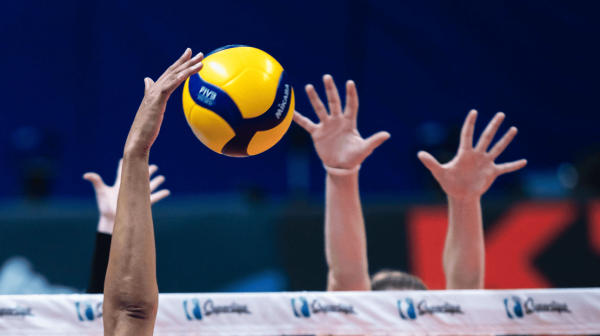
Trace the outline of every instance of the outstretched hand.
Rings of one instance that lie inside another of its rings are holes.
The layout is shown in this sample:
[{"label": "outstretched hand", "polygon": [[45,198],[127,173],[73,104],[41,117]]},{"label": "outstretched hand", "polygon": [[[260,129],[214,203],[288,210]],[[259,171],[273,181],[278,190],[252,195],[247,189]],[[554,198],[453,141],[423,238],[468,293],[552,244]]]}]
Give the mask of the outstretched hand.
[{"label": "outstretched hand", "polygon": [[144,78],[145,86],[145,93],[144,98],[139,108],[127,139],[125,148],[125,152],[133,155],[148,156],[149,151],[155,140],[159,132],[168,99],[176,88],[191,75],[198,72],[202,67],[203,54],[200,53],[191,59],[192,51],[188,47],[180,59],[170,66],[156,82],[149,78]]},{"label": "outstretched hand", "polygon": [[488,151],[490,145],[500,125],[505,117],[504,113],[497,113],[482,134],[476,146],[473,148],[473,141],[474,127],[477,116],[476,110],[471,110],[468,115],[462,128],[459,148],[455,157],[449,162],[442,165],[429,153],[422,151],[418,152],[418,157],[430,171],[448,196],[458,200],[468,200],[480,198],[489,188],[498,176],[518,170],[524,167],[528,163],[525,159],[497,165],[494,161],[505,149],[517,134],[517,128],[511,127],[497,143]]},{"label": "outstretched hand", "polygon": [[346,103],[343,111],[339,94],[331,76],[326,74],[323,78],[325,86],[329,108],[329,113],[312,85],[306,85],[306,91],[312,105],[320,121],[317,125],[296,111],[294,115],[294,121],[308,132],[312,137],[317,153],[325,166],[333,168],[350,169],[357,167],[381,144],[391,136],[386,132],[379,132],[366,139],[362,138],[357,129],[358,97],[356,87],[353,81],[347,81],[346,86]]},{"label": "outstretched hand", "polygon": [[[83,178],[91,182],[95,191],[98,208],[100,214],[100,218],[98,226],[98,232],[112,234],[115,221],[117,205],[118,195],[121,182],[122,162],[122,158],[119,162],[116,180],[113,186],[107,186],[98,174],[92,172],[84,174]],[[170,195],[170,191],[166,189],[154,192],[165,180],[165,176],[159,175],[149,181],[151,194],[150,196],[152,205]],[[159,168],[155,165],[149,165],[149,176],[151,177]]]}]

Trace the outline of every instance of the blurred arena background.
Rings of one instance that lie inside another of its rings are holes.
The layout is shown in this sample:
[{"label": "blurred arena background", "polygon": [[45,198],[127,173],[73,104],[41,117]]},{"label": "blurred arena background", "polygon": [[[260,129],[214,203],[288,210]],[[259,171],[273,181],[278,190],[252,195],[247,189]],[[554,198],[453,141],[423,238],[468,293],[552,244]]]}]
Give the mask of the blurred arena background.
[{"label": "blurred arena background", "polygon": [[[469,108],[480,112],[476,134],[498,110],[508,115],[499,135],[514,124],[520,133],[499,161],[528,158],[528,166],[518,173],[502,176],[483,199],[487,254],[487,288],[600,287],[600,141],[599,130],[600,27],[597,2],[524,1],[520,2],[440,1],[399,2],[366,0],[298,1],[184,1],[177,4],[157,1],[59,1],[20,0],[0,2],[1,79],[0,90],[0,294],[83,292],[89,276],[97,219],[93,188],[81,175],[94,170],[111,184],[130,125],[143,94],[143,77],[155,78],[188,47],[205,53],[227,44],[245,44],[265,50],[281,62],[294,83],[298,111],[315,118],[302,86],[312,82],[322,92],[321,75],[331,73],[339,85],[348,78],[356,81],[360,97],[359,130],[365,136],[384,129],[393,137],[367,159],[360,174],[361,194],[364,202],[371,272],[389,266],[419,274],[431,288],[443,288],[441,253],[445,228],[445,200],[434,179],[416,158],[417,150],[428,150],[441,161],[450,159],[458,146],[458,131]],[[179,88],[168,106],[163,126],[150,158],[158,167],[173,195],[154,207],[160,292],[325,290],[326,274],[323,244],[324,171],[307,134],[294,124],[279,145],[256,157],[235,159],[213,153],[194,137],[182,113]]]}]

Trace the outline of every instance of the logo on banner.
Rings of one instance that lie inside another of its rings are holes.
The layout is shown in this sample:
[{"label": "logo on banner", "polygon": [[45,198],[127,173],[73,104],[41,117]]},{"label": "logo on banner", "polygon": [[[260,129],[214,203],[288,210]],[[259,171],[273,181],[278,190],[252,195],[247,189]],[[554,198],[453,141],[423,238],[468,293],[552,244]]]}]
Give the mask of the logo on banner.
[{"label": "logo on banner", "polygon": [[507,315],[509,319],[523,318],[525,314],[530,314],[544,312],[549,312],[561,314],[562,313],[572,313],[569,309],[567,303],[559,303],[554,301],[554,300],[550,303],[535,303],[534,299],[530,297],[522,303],[519,297],[513,296],[514,297],[504,299],[504,304]]},{"label": "logo on banner", "polygon": [[75,306],[78,318],[81,321],[94,321],[94,320],[102,317],[103,302],[98,302],[87,300],[89,301],[76,301]]},{"label": "logo on banner", "polygon": [[445,314],[464,314],[464,313],[459,305],[454,305],[447,302],[442,305],[428,305],[427,301],[425,300],[420,301],[416,306],[414,302],[411,298],[406,298],[403,300],[398,300],[397,305],[400,317],[405,320],[415,320],[418,316],[422,315]]},{"label": "logo on banner", "polygon": [[184,311],[188,320],[202,320],[204,315],[205,318],[212,315],[227,314],[251,314],[247,305],[239,304],[233,302],[228,305],[217,305],[210,299],[206,300],[202,306],[201,303],[198,299],[194,298],[190,300],[184,300],[183,305]]},{"label": "logo on banner", "polygon": [[313,314],[336,312],[336,313],[351,314],[356,314],[352,305],[338,304],[324,304],[316,299],[309,303],[305,297],[291,298],[291,304],[294,315],[299,318],[303,317],[308,318]]},{"label": "logo on banner", "polygon": [[14,308],[4,308],[0,307],[0,318],[8,316],[13,317],[17,317],[34,316],[32,313],[32,308],[30,307],[23,307],[17,306]]}]

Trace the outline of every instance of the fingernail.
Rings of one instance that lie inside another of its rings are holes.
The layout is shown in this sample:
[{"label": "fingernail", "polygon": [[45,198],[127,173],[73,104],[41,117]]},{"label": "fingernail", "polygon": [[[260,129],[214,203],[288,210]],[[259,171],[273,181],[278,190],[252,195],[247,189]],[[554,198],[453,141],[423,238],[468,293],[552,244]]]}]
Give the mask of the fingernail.
[{"label": "fingernail", "polygon": [[198,59],[198,58],[202,57],[203,54],[201,52],[197,54],[194,58],[194,59]]}]

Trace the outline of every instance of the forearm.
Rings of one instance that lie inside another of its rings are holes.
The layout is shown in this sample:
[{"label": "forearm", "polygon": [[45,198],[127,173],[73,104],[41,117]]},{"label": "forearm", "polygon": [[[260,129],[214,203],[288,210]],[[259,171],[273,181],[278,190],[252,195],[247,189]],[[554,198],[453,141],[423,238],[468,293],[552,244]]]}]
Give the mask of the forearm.
[{"label": "forearm", "polygon": [[[115,322],[114,327],[118,329],[120,321],[124,319],[132,319],[140,322],[139,326],[144,329],[151,327],[142,321],[152,320],[152,327],[158,303],[158,290],[156,278],[156,271],[154,233],[151,210],[148,165],[148,156],[139,156],[125,155],[123,162],[122,180],[119,193],[116,217],[105,284],[105,314],[108,310],[113,315],[105,317],[105,324],[107,319]],[[124,323],[124,327],[130,327],[132,323]]]},{"label": "forearm", "polygon": [[459,200],[448,196],[449,222],[444,250],[443,261],[447,289],[482,289],[484,285],[485,251],[481,209],[480,198],[475,198],[468,200]]},{"label": "forearm", "polygon": [[328,291],[370,290],[370,283],[368,269],[365,229],[359,194],[358,181],[358,172],[351,175],[341,176],[327,174],[326,185],[326,221],[325,225],[326,251],[326,257],[329,268],[328,281]]}]

